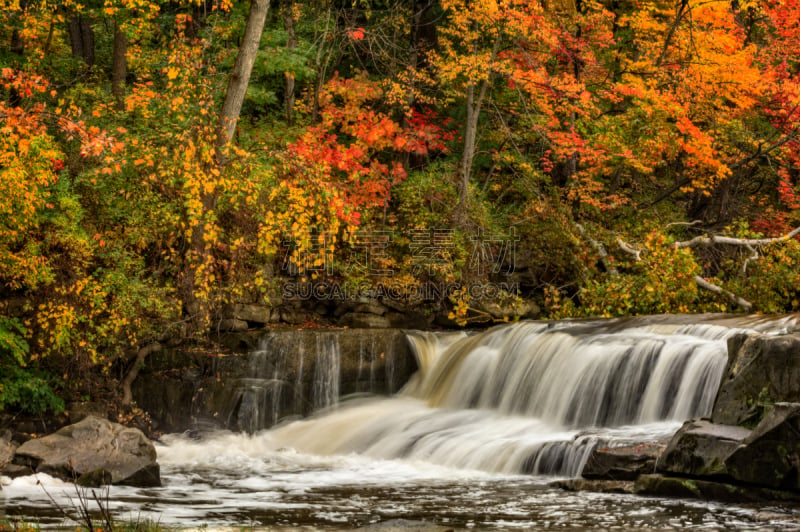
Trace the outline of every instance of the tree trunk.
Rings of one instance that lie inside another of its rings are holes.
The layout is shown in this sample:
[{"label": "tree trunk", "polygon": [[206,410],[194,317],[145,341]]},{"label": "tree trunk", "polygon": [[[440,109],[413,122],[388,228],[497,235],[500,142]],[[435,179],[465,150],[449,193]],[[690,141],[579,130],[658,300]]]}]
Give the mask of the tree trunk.
[{"label": "tree trunk", "polygon": [[[478,97],[476,103],[475,88],[475,82],[469,82],[467,89],[467,95],[466,108],[467,114],[464,135],[464,146],[463,148],[460,175],[461,179],[459,183],[459,201],[460,205],[466,208],[468,200],[468,185],[475,153],[476,144],[477,126],[480,110],[480,106],[482,98]],[[486,81],[481,84],[485,85]]]},{"label": "tree trunk", "polygon": [[686,13],[689,4],[688,0],[677,0],[675,7],[675,17],[673,23],[670,27],[665,38],[660,54],[655,65],[658,69],[662,65],[668,54],[669,48],[672,42],[672,40]]},{"label": "tree trunk", "polygon": [[[466,221],[469,201],[468,186],[476,149],[477,129],[481,108],[484,99],[489,85],[490,72],[487,78],[482,81],[476,94],[476,85],[474,81],[468,81],[466,98],[467,96],[466,108],[467,114],[464,135],[464,144],[460,172],[460,178],[458,182],[459,202],[455,213],[457,223],[462,224]],[[487,66],[491,71],[495,58],[498,52],[502,35],[498,35],[494,43],[490,60]]]},{"label": "tree trunk", "polygon": [[89,21],[80,15],[73,15],[68,22],[68,30],[73,56],[81,59],[90,67],[94,65],[95,58],[94,45],[94,35],[93,30]]},{"label": "tree trunk", "polygon": [[[221,171],[227,162],[225,148],[233,138],[257,53],[269,5],[269,0],[251,0],[251,6],[244,34],[219,116],[216,140],[216,170]],[[214,189],[202,193],[200,199],[202,203],[202,216],[193,227],[190,236],[190,247],[187,252],[181,285],[182,298],[185,313],[189,318],[189,332],[196,333],[209,324],[210,312],[208,302],[196,297],[196,269],[206,264],[208,256],[207,243],[205,237],[207,215],[215,209],[219,191]]]},{"label": "tree trunk", "polygon": [[117,110],[123,111],[125,107],[124,99],[125,95],[125,82],[127,75],[127,69],[126,56],[128,43],[126,34],[119,28],[119,23],[115,23],[112,62],[112,93],[115,99]]},{"label": "tree trunk", "polygon": [[325,17],[325,26],[320,36],[318,29],[315,29],[315,36],[314,41],[318,43],[317,53],[315,58],[316,76],[312,101],[312,112],[311,123],[317,123],[319,116],[319,96],[326,80],[327,70],[331,48],[326,46],[331,28],[332,8],[328,5]]},{"label": "tree trunk", "polygon": [[[295,98],[295,79],[293,74],[287,72],[285,83],[285,99],[284,99],[287,124],[291,126],[293,122],[293,110]],[[297,39],[294,24],[293,14],[292,10],[293,2],[290,0],[283,11],[282,16],[284,24],[288,37],[286,46],[287,50],[292,50],[297,47]]]},{"label": "tree trunk", "polygon": [[218,164],[224,166],[223,148],[232,140],[256,57],[266,17],[270,4],[269,0],[251,0],[250,12],[247,20],[243,40],[238,53],[236,62],[228,85],[224,102],[219,117],[219,123],[217,141]]},{"label": "tree trunk", "polygon": [[132,386],[142,367],[147,356],[153,353],[162,351],[162,344],[155,342],[140,349],[137,354],[130,368],[122,380],[121,384],[123,395],[121,404],[127,406],[131,405],[133,401]]}]

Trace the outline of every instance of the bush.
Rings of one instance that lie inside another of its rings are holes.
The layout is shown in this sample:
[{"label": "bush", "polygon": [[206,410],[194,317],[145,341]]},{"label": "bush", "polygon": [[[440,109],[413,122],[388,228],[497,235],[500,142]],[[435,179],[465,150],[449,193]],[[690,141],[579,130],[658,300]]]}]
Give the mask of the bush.
[{"label": "bush", "polygon": [[24,339],[25,330],[16,319],[0,316],[0,411],[12,409],[31,414],[41,414],[48,411],[61,412],[64,408],[64,401],[56,395],[50,385],[48,376],[37,368],[31,366],[28,344]]}]

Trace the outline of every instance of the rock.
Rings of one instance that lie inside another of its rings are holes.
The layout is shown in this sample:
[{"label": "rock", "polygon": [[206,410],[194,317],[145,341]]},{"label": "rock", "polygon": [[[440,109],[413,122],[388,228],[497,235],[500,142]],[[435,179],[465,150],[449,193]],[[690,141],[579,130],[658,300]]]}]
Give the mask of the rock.
[{"label": "rock", "polygon": [[646,443],[646,444],[609,448],[596,449],[589,458],[581,474],[585,479],[620,480],[634,480],[642,474],[646,474],[655,472],[656,461],[667,445],[663,443]]},{"label": "rock", "polygon": [[274,322],[272,309],[266,306],[254,304],[240,304],[228,305],[223,312],[223,318],[229,319],[240,320],[257,324],[266,324]]},{"label": "rock", "polygon": [[451,527],[438,525],[434,523],[430,523],[423,521],[400,519],[394,519],[358,528],[356,531],[366,532],[370,531],[391,532],[454,532],[455,528]]},{"label": "rock", "polygon": [[344,327],[357,328],[383,329],[392,327],[392,323],[388,318],[374,314],[368,313],[351,312],[342,316],[339,321],[339,325]]},{"label": "rock", "polygon": [[385,306],[381,304],[376,301],[368,301],[368,302],[357,304],[353,310],[353,312],[360,313],[365,313],[372,314],[380,316],[384,315],[388,310]]},{"label": "rock", "polygon": [[698,499],[703,499],[705,498],[696,480],[683,478],[669,477],[658,474],[641,475],[634,485],[634,493],[641,495],[659,496]]},{"label": "rock", "polygon": [[726,474],[725,460],[740,444],[750,433],[749,429],[734,426],[714,424],[704,418],[686,422],[675,434],[659,459],[657,466],[658,471],[690,476],[716,477]]},{"label": "rock", "polygon": [[425,315],[423,312],[409,311],[404,313],[392,312],[388,312],[383,316],[390,320],[393,328],[408,329],[413,329],[424,330],[429,328],[433,319],[433,315]]},{"label": "rock", "polygon": [[103,468],[99,468],[92,471],[89,471],[81,475],[76,481],[77,485],[85,487],[97,487],[105,485],[112,484],[113,480],[112,474],[107,470]]},{"label": "rock", "polygon": [[556,481],[549,484],[550,486],[562,489],[566,491],[586,491],[602,493],[615,493],[619,494],[626,493],[633,493],[634,484],[632,481],[599,479],[588,479],[582,478],[580,479],[572,479]]},{"label": "rock", "polygon": [[733,453],[727,459],[725,464],[731,476],[738,481],[781,489],[800,489],[800,403],[777,403],[767,413],[761,422]]},{"label": "rock", "polygon": [[756,487],[742,486],[726,483],[706,480],[667,476],[659,474],[641,475],[634,484],[633,492],[639,495],[685,498],[741,503],[756,502],[793,502],[800,501],[800,494],[788,491],[782,491]]},{"label": "rock", "polygon": [[232,318],[221,319],[218,325],[218,330],[225,332],[239,332],[248,330],[249,326],[247,322],[243,320]]},{"label": "rock", "polygon": [[303,323],[309,320],[308,315],[303,311],[291,308],[282,308],[280,311],[280,321],[292,325],[298,325]]},{"label": "rock", "polygon": [[475,300],[472,305],[475,309],[486,313],[495,319],[509,318],[513,319],[517,318],[534,319],[540,315],[541,311],[536,303],[516,297],[506,293],[502,293],[499,297],[487,298]]},{"label": "rock", "polygon": [[[138,429],[130,428],[90,415],[78,423],[66,426],[53,434],[26,442],[17,449],[13,461],[15,465],[29,467],[38,473],[45,473],[67,480],[76,480],[91,485],[100,480],[104,481],[110,479],[111,483],[139,486],[160,486],[159,467],[156,461],[156,451],[151,441]],[[86,474],[91,475],[84,481],[80,480]]]},{"label": "rock", "polygon": [[14,478],[31,475],[35,473],[30,467],[18,465],[11,463],[4,465],[0,470],[0,475],[5,476],[10,478]]},{"label": "rock", "polygon": [[5,430],[0,433],[0,473],[3,473],[5,466],[10,463],[15,453],[16,445],[12,440],[12,434],[10,430]]},{"label": "rock", "polygon": [[800,402],[800,338],[795,335],[774,336],[759,334],[745,334],[732,337],[728,342],[729,358],[725,376],[718,391],[711,419],[716,423],[754,427],[760,420],[768,404],[779,402]]}]

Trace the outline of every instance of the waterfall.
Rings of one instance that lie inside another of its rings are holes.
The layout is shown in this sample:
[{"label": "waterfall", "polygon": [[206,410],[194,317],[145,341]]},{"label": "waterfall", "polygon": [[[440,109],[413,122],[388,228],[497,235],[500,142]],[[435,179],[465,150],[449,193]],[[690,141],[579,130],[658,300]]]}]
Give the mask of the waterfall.
[{"label": "waterfall", "polygon": [[313,392],[313,405],[315,409],[327,408],[337,403],[339,399],[340,367],[340,352],[338,340],[335,334],[318,334],[316,338],[316,359],[314,367]]},{"label": "waterfall", "polygon": [[410,333],[409,340],[417,356],[420,370],[400,393],[390,398],[348,400],[336,411],[279,427],[270,433],[276,444],[315,454],[359,453],[378,458],[420,460],[447,466],[501,472],[577,476],[593,450],[600,446],[615,446],[667,440],[685,419],[709,414],[727,362],[727,338],[741,331],[781,332],[796,325],[796,320],[766,320],[762,318],[660,316],[634,319],[554,322],[524,322],[477,333]]},{"label": "waterfall", "polygon": [[[726,363],[726,347],[715,329],[703,330],[706,336],[685,334],[683,327],[676,326],[670,333],[655,333],[646,329],[627,330],[624,334],[604,331],[600,326],[594,333],[581,326],[576,334],[565,326],[537,323],[523,323],[496,329],[455,344],[439,353],[413,395],[426,400],[431,407],[493,409],[502,414],[532,417],[563,427],[607,427],[670,420],[680,421],[710,412],[716,390]],[[430,336],[423,336],[413,342],[423,357],[431,357]]]}]

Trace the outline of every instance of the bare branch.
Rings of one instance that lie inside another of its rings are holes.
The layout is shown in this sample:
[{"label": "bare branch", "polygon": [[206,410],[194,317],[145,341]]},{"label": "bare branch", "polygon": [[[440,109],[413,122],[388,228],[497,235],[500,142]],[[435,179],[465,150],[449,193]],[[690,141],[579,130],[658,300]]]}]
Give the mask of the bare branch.
[{"label": "bare branch", "polygon": [[760,256],[757,250],[751,246],[746,246],[749,251],[751,251],[751,255],[743,262],[741,270],[742,275],[746,275],[747,267],[750,261],[757,260],[761,257]]},{"label": "bare branch", "polygon": [[751,311],[753,306],[750,302],[731,292],[709,282],[701,276],[698,275],[693,278],[698,286],[711,292],[725,297],[730,301],[738,306],[747,312]]},{"label": "bare branch", "polygon": [[609,274],[615,276],[619,274],[617,268],[609,263],[609,256],[605,248],[602,243],[596,240],[587,234],[584,228],[581,224],[576,223],[575,226],[578,231],[589,243],[597,253],[600,260]]},{"label": "bare branch", "polygon": [[618,237],[616,240],[616,242],[620,249],[626,253],[632,256],[635,261],[640,261],[641,259],[642,250],[638,250]]},{"label": "bare branch", "polygon": [[703,223],[702,222],[702,220],[695,220],[691,222],[674,222],[670,223],[663,227],[668,228],[674,226],[692,226]]},{"label": "bare branch", "polygon": [[757,247],[766,245],[771,243],[789,240],[800,234],[800,226],[790,232],[780,237],[756,239],[743,239],[718,235],[704,236],[699,236],[687,241],[674,242],[673,247],[679,249],[701,247],[708,247],[720,244],[750,247]]}]

